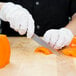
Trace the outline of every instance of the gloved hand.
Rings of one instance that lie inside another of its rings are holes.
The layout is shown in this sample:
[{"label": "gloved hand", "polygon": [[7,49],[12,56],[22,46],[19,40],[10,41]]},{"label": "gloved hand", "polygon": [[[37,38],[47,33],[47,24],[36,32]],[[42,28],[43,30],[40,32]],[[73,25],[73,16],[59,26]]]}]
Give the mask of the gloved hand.
[{"label": "gloved hand", "polygon": [[9,2],[7,3],[5,3],[2,7],[0,11],[0,17],[1,19],[10,23],[10,27],[16,31],[20,33],[19,34],[23,35],[24,34],[27,32],[27,37],[30,37],[28,38],[32,37],[32,36],[34,32],[34,21],[31,15],[28,11],[28,10],[19,5]]},{"label": "gloved hand", "polygon": [[55,49],[60,49],[65,46],[68,46],[70,43],[73,37],[73,35],[71,31],[69,29],[65,28],[62,28],[58,30],[54,29],[48,30],[44,35],[43,39],[49,44],[51,44],[49,45]]}]

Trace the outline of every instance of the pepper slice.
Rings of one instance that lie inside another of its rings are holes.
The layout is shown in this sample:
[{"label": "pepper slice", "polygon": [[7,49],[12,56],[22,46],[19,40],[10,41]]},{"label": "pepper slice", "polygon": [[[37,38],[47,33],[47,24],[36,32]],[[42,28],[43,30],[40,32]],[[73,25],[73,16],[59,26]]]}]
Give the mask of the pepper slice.
[{"label": "pepper slice", "polygon": [[35,51],[36,53],[40,52],[38,53],[44,53],[42,54],[49,55],[53,53],[47,48],[43,47],[39,47],[38,48],[37,47]]}]

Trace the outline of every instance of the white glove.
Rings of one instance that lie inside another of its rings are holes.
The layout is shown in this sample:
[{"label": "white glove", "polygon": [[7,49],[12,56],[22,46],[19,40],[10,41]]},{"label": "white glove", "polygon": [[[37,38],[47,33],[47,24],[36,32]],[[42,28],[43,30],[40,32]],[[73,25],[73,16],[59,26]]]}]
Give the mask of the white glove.
[{"label": "white glove", "polygon": [[1,9],[0,12],[0,18],[5,21],[8,21],[10,23],[10,27],[16,31],[20,33],[19,34],[23,35],[24,34],[26,33],[27,30],[27,37],[30,37],[28,38],[32,37],[32,36],[34,32],[34,27],[35,29],[34,25],[34,21],[31,15],[28,11],[28,10],[19,5],[9,2],[7,3],[5,3]]},{"label": "white glove", "polygon": [[51,44],[49,45],[55,49],[60,49],[65,46],[68,46],[70,43],[73,37],[73,35],[71,31],[69,29],[65,28],[62,28],[58,30],[53,29],[49,30],[44,34],[44,38],[43,39],[49,44]]}]

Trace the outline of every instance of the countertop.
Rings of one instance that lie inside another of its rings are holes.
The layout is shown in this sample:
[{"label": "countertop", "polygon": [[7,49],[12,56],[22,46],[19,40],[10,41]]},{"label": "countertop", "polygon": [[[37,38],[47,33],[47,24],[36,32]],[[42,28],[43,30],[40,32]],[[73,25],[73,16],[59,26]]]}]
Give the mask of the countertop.
[{"label": "countertop", "polygon": [[31,39],[27,39],[26,37],[8,37],[11,47],[11,53],[10,62],[7,66],[2,69],[0,69],[0,76],[76,76],[76,58],[72,58],[64,56],[62,58],[58,57],[57,56],[53,54],[49,55],[45,55],[40,53],[35,53],[34,51],[37,47],[41,46],[40,45],[36,43],[36,42]]}]

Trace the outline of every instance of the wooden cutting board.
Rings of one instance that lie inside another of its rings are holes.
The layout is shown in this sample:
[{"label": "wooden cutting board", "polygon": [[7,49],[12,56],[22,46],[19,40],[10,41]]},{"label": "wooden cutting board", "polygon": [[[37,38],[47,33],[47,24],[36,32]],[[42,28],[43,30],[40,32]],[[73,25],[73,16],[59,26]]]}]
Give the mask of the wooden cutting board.
[{"label": "wooden cutting board", "polygon": [[0,70],[0,76],[76,76],[76,58],[71,58],[63,56],[64,57],[60,58],[53,54],[51,55],[46,55],[38,53],[34,53],[34,50],[41,45],[38,44],[34,41],[30,39],[26,39],[25,37],[10,37],[9,39],[11,47],[11,51],[10,64],[8,64],[5,68],[1,69]]}]

